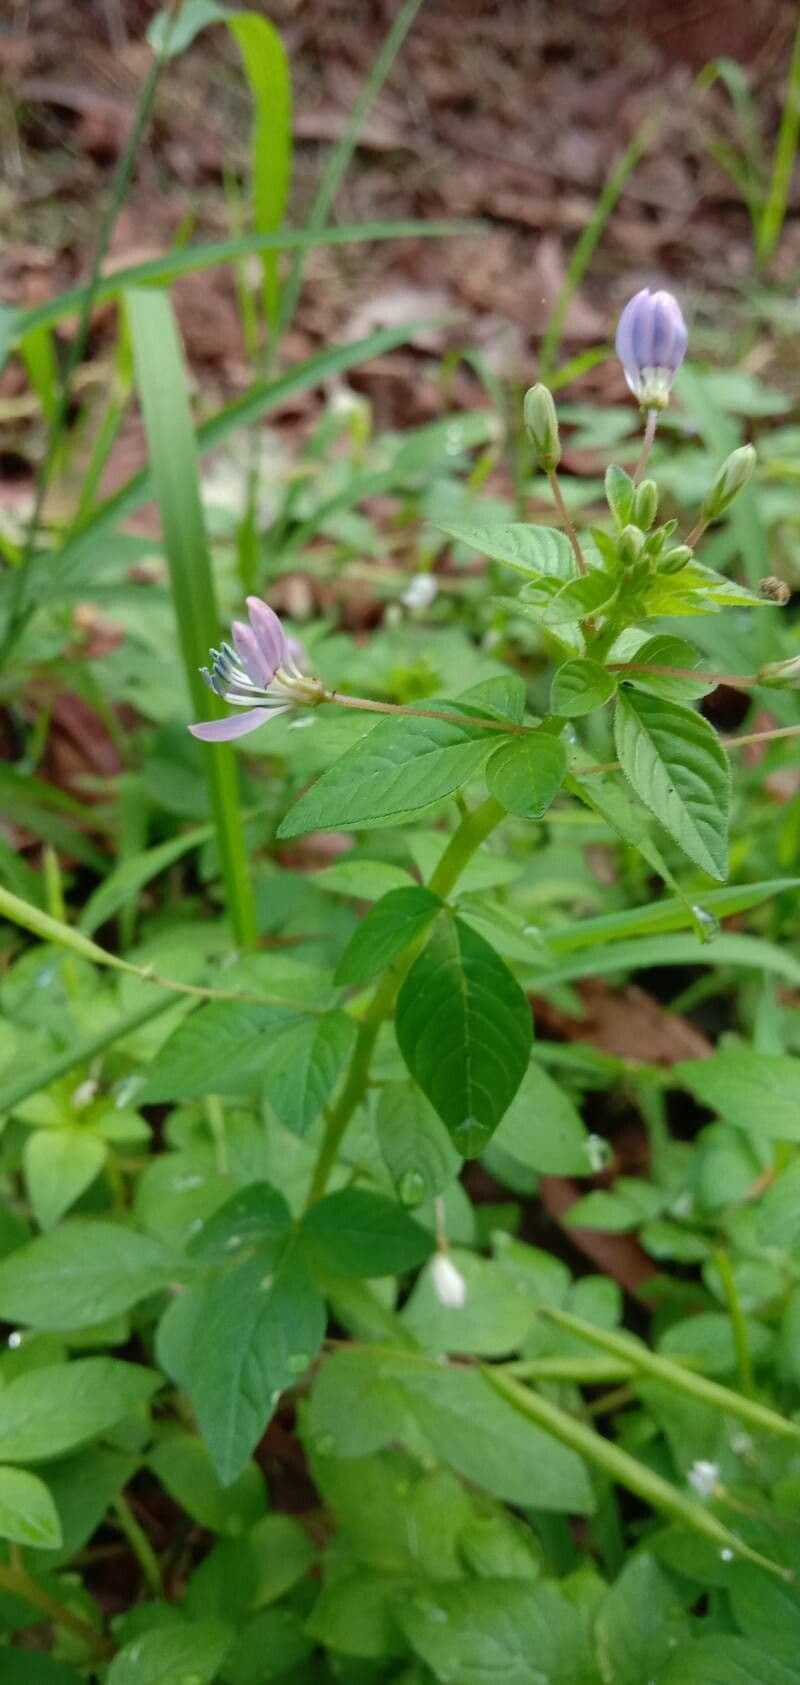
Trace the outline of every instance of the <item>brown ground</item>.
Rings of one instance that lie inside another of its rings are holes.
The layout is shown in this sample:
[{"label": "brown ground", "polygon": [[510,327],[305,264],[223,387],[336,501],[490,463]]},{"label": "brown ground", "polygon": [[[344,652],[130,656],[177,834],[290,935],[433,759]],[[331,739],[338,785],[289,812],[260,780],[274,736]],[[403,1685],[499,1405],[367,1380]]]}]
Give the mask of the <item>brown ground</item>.
[{"label": "brown ground", "polygon": [[[606,339],[621,302],[639,285],[663,281],[677,285],[689,310],[702,312],[704,298],[732,295],[753,271],[749,222],[740,194],[705,144],[711,131],[737,135],[729,102],[719,86],[701,94],[693,86],[696,73],[714,54],[739,55],[753,79],[768,140],[774,136],[797,10],[793,0],[672,0],[668,7],[613,0],[554,5],[543,0],[427,0],[367,124],[334,213],[339,221],[402,217],[480,217],[486,231],[466,238],[320,251],[312,255],[300,311],[285,350],[291,358],[386,322],[456,310],[466,318],[456,337],[478,344],[496,371],[534,377],[538,342],[572,250],[616,161],[648,113],[660,113],[658,134],[624,190],[567,321],[566,352]],[[0,31],[0,128],[5,174],[0,189],[0,298],[31,304],[85,276],[99,215],[150,57],[143,35],[155,8],[145,0],[10,0]],[[249,104],[235,48],[224,28],[206,30],[165,75],[131,197],[118,221],[109,261],[120,267],[164,252],[188,218],[193,241],[231,233],[221,171],[247,172]],[[302,221],[326,148],[338,137],[400,0],[260,0],[256,7],[280,26],[294,70],[297,136],[291,223]],[[175,289],[187,350],[208,407],[250,379],[229,270],[185,278]],[[434,415],[442,404],[440,384],[410,351],[370,370],[368,385],[382,421],[404,424]],[[0,489],[22,492],[41,443],[22,371],[12,365],[0,382],[0,419],[8,423]],[[776,267],[787,278],[800,264],[800,194],[797,190]],[[84,380],[101,373],[113,336],[113,310],[97,315]],[[112,479],[125,478],[142,449],[135,427],[120,439]],[[586,394],[619,393],[618,371],[608,365],[587,378]]]}]

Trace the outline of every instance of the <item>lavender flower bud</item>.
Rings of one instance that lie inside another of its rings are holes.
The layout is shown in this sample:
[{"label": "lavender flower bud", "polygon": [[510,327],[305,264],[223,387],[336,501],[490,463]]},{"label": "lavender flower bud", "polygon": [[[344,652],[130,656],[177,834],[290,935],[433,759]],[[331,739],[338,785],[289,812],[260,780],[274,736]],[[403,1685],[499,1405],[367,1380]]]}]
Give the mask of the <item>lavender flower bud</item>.
[{"label": "lavender flower bud", "polygon": [[667,406],[672,383],[685,355],[687,344],[687,329],[677,300],[669,292],[644,289],[632,298],[622,311],[616,334],[616,349],[628,384],[643,409],[662,409]]},{"label": "lavender flower bud", "polygon": [[539,466],[547,472],[554,471],[561,460],[561,450],[557,414],[553,398],[548,388],[540,383],[529,389],[525,396],[523,411],[524,423],[534,450]]},{"label": "lavender flower bud", "polygon": [[717,520],[752,477],[756,464],[756,453],[754,447],[748,444],[733,451],[721,467],[702,505],[701,516],[705,523]]},{"label": "lavender flower bud", "polygon": [[446,1252],[439,1251],[431,1263],[431,1277],[435,1293],[441,1304],[449,1309],[462,1309],[466,1303],[467,1287],[465,1280]]}]

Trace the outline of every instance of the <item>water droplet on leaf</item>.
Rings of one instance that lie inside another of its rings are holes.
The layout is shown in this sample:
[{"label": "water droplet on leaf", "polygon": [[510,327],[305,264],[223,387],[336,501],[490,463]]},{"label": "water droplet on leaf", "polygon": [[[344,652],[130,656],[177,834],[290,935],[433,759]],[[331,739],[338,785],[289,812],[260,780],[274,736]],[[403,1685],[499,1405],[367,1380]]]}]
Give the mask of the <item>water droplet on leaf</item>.
[{"label": "water droplet on leaf", "polygon": [[717,917],[699,904],[694,904],[691,909],[700,940],[708,943],[720,932],[720,922]]},{"label": "water droplet on leaf", "polygon": [[308,1367],[311,1361],[309,1354],[302,1352],[297,1352],[289,1355],[286,1360],[286,1367],[290,1374],[297,1375],[302,1374]]},{"label": "water droplet on leaf", "polygon": [[469,1117],[455,1125],[452,1132],[454,1143],[463,1157],[470,1158],[478,1156],[483,1150],[491,1136],[492,1129],[475,1118]]},{"label": "water droplet on leaf", "polygon": [[336,1449],[336,1441],[334,1435],[330,1433],[325,1433],[317,1437],[314,1442],[314,1448],[318,1455],[325,1457],[333,1454]]}]

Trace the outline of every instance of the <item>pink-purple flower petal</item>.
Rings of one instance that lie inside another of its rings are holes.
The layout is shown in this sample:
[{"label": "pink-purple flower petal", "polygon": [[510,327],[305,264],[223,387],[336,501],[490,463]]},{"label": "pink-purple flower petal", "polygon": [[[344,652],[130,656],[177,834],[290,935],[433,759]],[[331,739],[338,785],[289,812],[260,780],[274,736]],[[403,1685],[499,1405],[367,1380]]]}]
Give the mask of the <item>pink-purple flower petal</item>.
[{"label": "pink-purple flower petal", "polygon": [[232,640],[237,654],[248,676],[255,685],[263,689],[267,688],[274,677],[275,667],[267,662],[260,643],[252,627],[241,622],[234,622],[232,628]]},{"label": "pink-purple flower petal", "polygon": [[256,707],[222,719],[190,724],[188,729],[195,738],[208,742],[228,741],[242,737],[257,729],[277,713],[285,711],[261,707]]},{"label": "pink-purple flower petal", "polygon": [[263,659],[270,670],[272,675],[285,660],[287,655],[287,640],[279,618],[271,608],[259,598],[250,595],[247,599],[247,605],[250,623]]}]

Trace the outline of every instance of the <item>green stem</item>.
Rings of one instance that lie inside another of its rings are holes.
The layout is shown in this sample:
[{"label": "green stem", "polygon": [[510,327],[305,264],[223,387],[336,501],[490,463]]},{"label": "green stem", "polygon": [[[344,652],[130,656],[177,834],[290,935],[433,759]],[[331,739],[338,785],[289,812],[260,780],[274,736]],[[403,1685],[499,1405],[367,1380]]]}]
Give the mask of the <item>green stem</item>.
[{"label": "green stem", "polygon": [[108,1641],[83,1619],[48,1593],[23,1567],[0,1564],[0,1588],[22,1599],[38,1610],[45,1619],[79,1637],[97,1657],[107,1658],[114,1653]]},{"label": "green stem", "polygon": [[472,715],[470,711],[459,712],[434,708],[422,708],[410,705],[389,703],[328,690],[324,690],[317,700],[356,710],[391,715],[432,719],[462,725],[466,724],[506,734],[529,735],[540,728],[519,724],[511,721]]},{"label": "green stem", "polygon": [[647,412],[643,441],[640,455],[634,472],[633,483],[638,486],[644,474],[655,437],[659,411],[654,408],[649,408]]},{"label": "green stem", "polygon": [[155,1597],[160,1598],[163,1590],[160,1565],[147,1535],[139,1523],[125,1497],[120,1493],[114,1502],[113,1507],[119,1525],[141,1569],[143,1577],[148,1588]]},{"label": "green stem", "polygon": [[585,575],[587,571],[586,565],[577,535],[574,523],[563,496],[555,468],[548,471],[548,479],[556,507],[572,547],[579,574]]},{"label": "green stem", "polygon": [[[313,1205],[325,1192],[346,1130],[367,1089],[372,1057],[381,1026],[392,1010],[399,990],[425,940],[424,932],[388,970],[374,992],[360,1025],[344,1084],[337,1102],[329,1114],[308,1194],[307,1206]],[[505,809],[491,796],[477,809],[464,818],[454,833],[430,879],[428,887],[444,899],[449,894],[474,853],[505,815]]]},{"label": "green stem", "polygon": [[641,1498],[655,1510],[665,1514],[739,1557],[755,1563],[782,1579],[795,1584],[795,1575],[749,1547],[723,1524],[703,1503],[683,1492],[624,1450],[542,1396],[529,1390],[502,1370],[482,1364],[480,1371],[488,1382],[520,1413],[580,1455],[610,1478]]},{"label": "green stem", "polygon": [[714,1258],[723,1289],[732,1327],[741,1389],[751,1398],[754,1393],[754,1378],[749,1335],[729,1254],[723,1247],[715,1251]]}]

